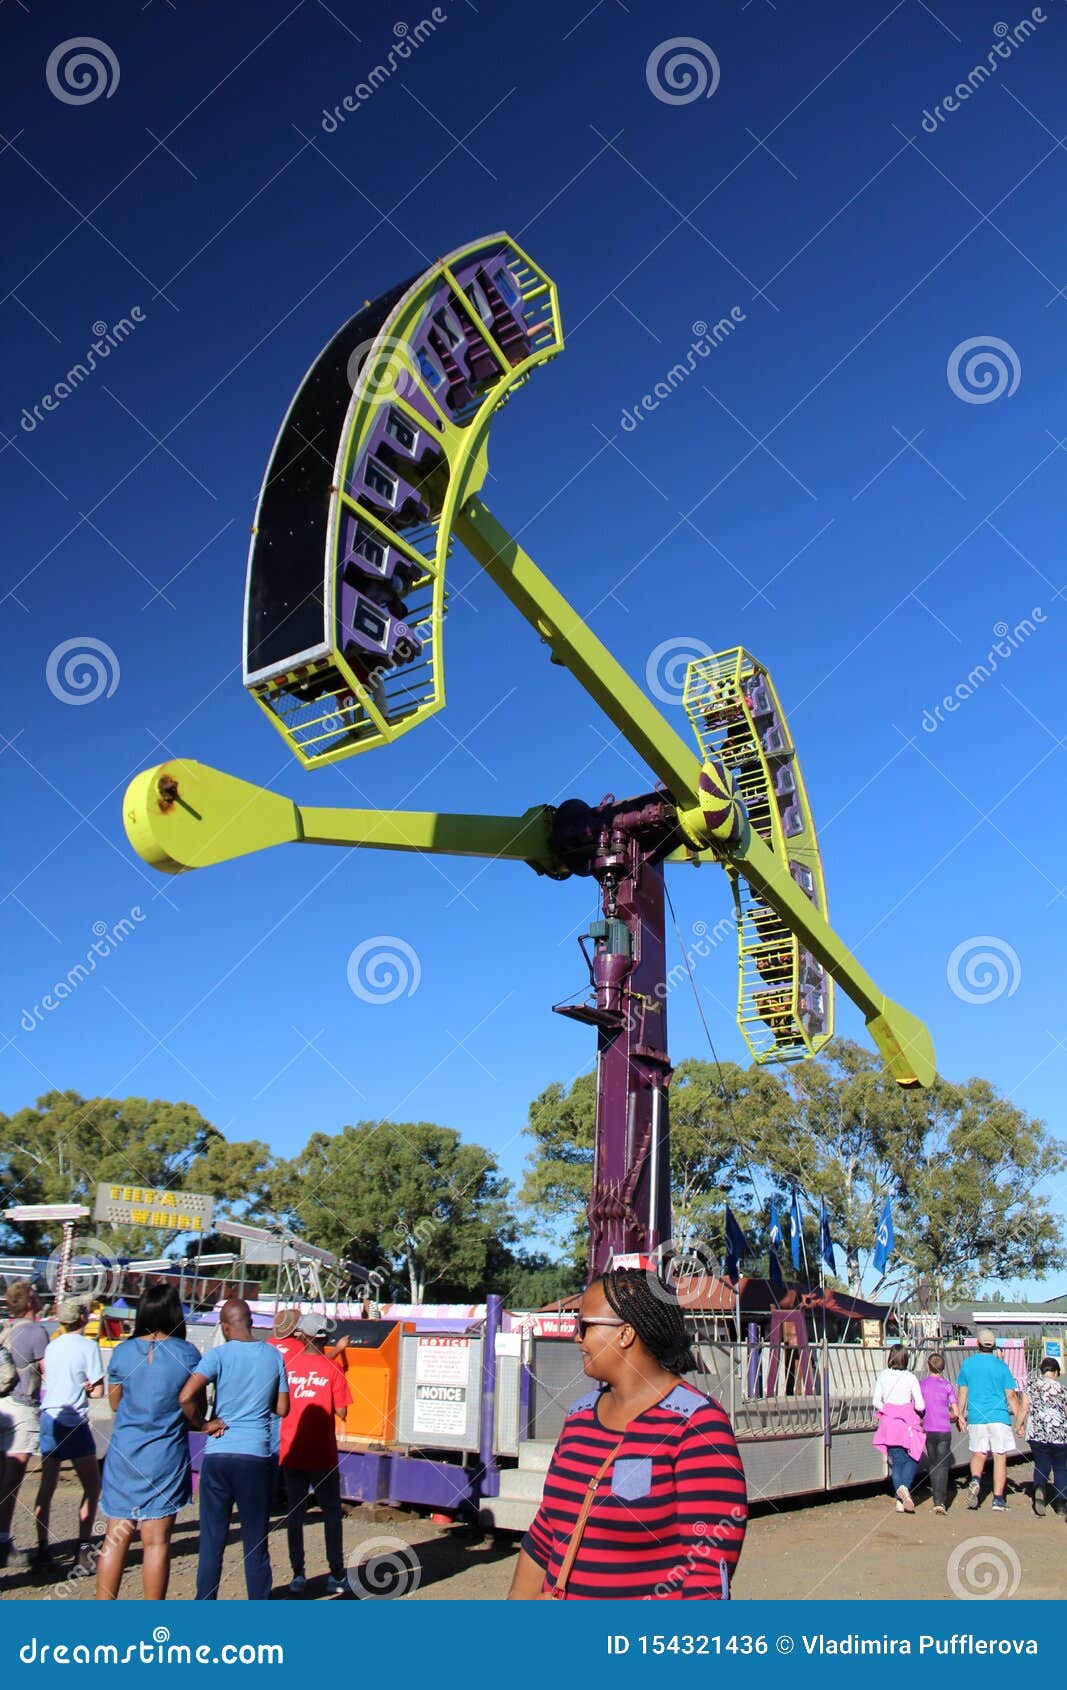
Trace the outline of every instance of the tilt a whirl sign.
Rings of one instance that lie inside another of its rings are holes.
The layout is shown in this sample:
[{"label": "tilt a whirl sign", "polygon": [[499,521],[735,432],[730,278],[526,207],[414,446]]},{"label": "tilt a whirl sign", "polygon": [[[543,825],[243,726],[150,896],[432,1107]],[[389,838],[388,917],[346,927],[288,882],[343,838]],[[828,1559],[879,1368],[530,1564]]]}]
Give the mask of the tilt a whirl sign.
[{"label": "tilt a whirl sign", "polygon": [[210,1232],[214,1200],[209,1195],[168,1191],[123,1184],[100,1183],[97,1187],[94,1220],[181,1232]]}]

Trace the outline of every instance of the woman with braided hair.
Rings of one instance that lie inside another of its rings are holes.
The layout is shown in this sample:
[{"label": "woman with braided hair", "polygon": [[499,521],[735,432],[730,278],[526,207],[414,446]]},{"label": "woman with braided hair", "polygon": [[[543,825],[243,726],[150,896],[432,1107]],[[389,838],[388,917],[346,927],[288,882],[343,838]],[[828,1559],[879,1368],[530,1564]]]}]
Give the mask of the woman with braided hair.
[{"label": "woman with braided hair", "polygon": [[676,1295],[650,1267],[610,1270],[592,1282],[580,1300],[576,1337],[587,1375],[600,1384],[570,1407],[548,1470],[541,1507],[521,1546],[510,1599],[721,1599],[729,1596],[729,1581],[741,1551],[747,1516],[745,1476],[730,1422],[719,1404],[679,1379],[696,1365]]}]

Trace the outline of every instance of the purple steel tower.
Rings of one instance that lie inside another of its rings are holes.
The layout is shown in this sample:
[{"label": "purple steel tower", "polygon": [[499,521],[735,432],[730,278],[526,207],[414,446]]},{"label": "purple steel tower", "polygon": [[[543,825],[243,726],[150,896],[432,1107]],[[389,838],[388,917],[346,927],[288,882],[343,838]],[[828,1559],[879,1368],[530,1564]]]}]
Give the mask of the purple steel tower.
[{"label": "purple steel tower", "polygon": [[598,1038],[593,1184],[588,1211],[590,1234],[590,1278],[610,1265],[613,1257],[634,1252],[653,1252],[671,1236],[668,1086],[672,1072],[667,1051],[663,858],[679,841],[676,809],[665,795],[653,794],[617,803],[611,795],[594,809],[575,799],[559,807],[552,844],[571,872],[594,876],[601,888],[603,915],[580,942],[588,964],[593,995],[585,1004],[557,1006],[557,1012],[597,1028]]}]

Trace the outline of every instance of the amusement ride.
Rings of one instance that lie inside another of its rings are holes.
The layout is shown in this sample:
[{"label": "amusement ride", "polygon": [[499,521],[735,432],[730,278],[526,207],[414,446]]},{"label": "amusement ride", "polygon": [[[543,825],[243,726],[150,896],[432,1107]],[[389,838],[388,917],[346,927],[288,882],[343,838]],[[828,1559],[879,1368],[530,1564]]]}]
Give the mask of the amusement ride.
[{"label": "amusement ride", "polygon": [[552,661],[575,675],[658,782],[633,798],[534,804],[521,815],[475,815],[306,806],[195,761],[174,758],[136,776],[122,801],[126,834],[143,861],[169,874],[202,868],[288,842],[520,861],[549,878],[590,877],[598,883],[602,913],[582,941],[591,979],[588,1000],[556,1006],[558,1012],[597,1029],[595,1167],[589,1209],[591,1275],[625,1255],[662,1252],[671,1237],[664,877],[667,867],[718,863],[729,880],[738,932],[738,1025],[757,1063],[790,1063],[816,1054],[833,1035],[835,982],[857,1005],[890,1073],[902,1087],[927,1086],[936,1073],[931,1037],[919,1019],[883,994],[831,926],[814,822],[786,717],[767,669],[739,646],[689,663],[683,699],[697,745],[688,746],[479,496],[488,472],[488,434],[495,412],[564,347],[556,285],[506,233],[465,245],[362,308],[336,333],[305,375],[280,427],[258,499],[248,560],[244,620],[244,684],[305,769],[316,769],[393,742],[445,706],[443,638],[448,560],[457,539],[548,647]]}]

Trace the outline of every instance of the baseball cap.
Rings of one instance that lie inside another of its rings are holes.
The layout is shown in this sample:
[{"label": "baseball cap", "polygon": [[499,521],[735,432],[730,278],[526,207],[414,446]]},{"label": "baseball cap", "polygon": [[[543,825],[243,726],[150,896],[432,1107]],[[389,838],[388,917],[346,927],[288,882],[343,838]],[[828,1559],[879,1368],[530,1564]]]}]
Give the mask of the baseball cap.
[{"label": "baseball cap", "polygon": [[994,1348],[996,1344],[996,1334],[991,1328],[982,1328],[977,1331],[977,1342],[980,1347],[985,1348]]},{"label": "baseball cap", "polygon": [[58,1307],[57,1316],[62,1325],[76,1325],[88,1311],[88,1305],[82,1297],[70,1296],[61,1300]]},{"label": "baseball cap", "polygon": [[327,1336],[328,1329],[325,1319],[321,1314],[310,1313],[300,1317],[298,1331],[304,1335],[318,1338]]}]

